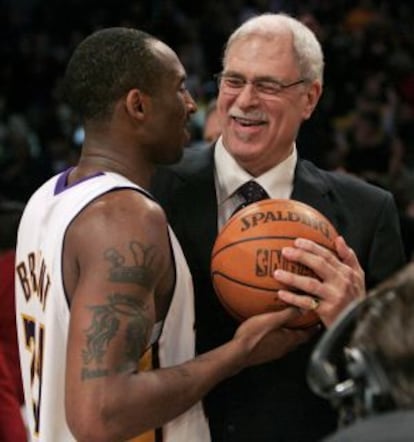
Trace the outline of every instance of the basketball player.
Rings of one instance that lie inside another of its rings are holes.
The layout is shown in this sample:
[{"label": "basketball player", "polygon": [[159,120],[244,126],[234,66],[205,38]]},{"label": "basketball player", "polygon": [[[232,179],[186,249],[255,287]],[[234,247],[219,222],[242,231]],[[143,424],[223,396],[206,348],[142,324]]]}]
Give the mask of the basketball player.
[{"label": "basketball player", "polygon": [[[238,188],[252,180],[261,185],[269,197],[296,199],[315,207],[331,221],[341,236],[336,241],[337,256],[312,242],[299,240],[294,247],[283,250],[287,259],[309,266],[319,277],[315,279],[278,270],[275,278],[307,295],[298,295],[293,291],[279,291],[279,298],[302,309],[316,310],[323,324],[328,327],[350,302],[364,295],[365,288],[382,281],[405,263],[397,212],[391,194],[344,174],[329,173],[297,157],[296,136],[303,121],[310,118],[321,96],[323,85],[323,53],[315,35],[300,21],[282,14],[265,14],[251,19],[240,26],[229,38],[223,58],[223,70],[218,77],[219,90],[217,105],[222,135],[211,149],[188,151],[180,164],[161,171],[154,183],[153,191],[160,200],[179,239],[193,275],[195,290],[198,351],[206,351],[226,341],[233,334],[237,324],[220,305],[210,281],[210,256],[217,233],[238,205],[246,200]],[[205,403],[214,442],[271,442],[282,441],[315,442],[335,428],[336,417],[330,405],[312,393],[306,382],[305,372],[313,341],[278,360],[245,371],[221,384],[207,396]]]},{"label": "basketball player", "polygon": [[192,281],[184,257],[160,207],[146,190],[155,164],[178,161],[189,136],[185,125],[196,107],[184,84],[185,72],[175,53],[158,39],[137,30],[122,28],[110,28],[96,32],[84,40],[75,51],[68,65],[63,85],[69,102],[82,118],[86,136],[78,165],[52,178],[36,191],[25,208],[18,234],[16,269],[17,320],[21,363],[31,436],[43,442],[88,441],[123,441],[141,434],[145,441],[184,442],[206,442],[211,438],[199,399],[218,382],[246,367],[282,356],[308,338],[309,333],[289,331],[280,327],[295,315],[294,311],[259,316],[243,324],[226,344],[194,359],[194,323]]}]

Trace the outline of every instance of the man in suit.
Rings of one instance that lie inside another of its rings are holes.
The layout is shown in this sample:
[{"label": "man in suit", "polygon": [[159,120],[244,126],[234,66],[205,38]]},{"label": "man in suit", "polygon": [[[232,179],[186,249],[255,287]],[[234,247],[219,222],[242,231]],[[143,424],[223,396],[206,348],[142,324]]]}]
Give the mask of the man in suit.
[{"label": "man in suit", "polygon": [[[214,292],[210,277],[210,257],[217,233],[244,198],[238,192],[239,187],[252,180],[260,184],[271,198],[289,198],[305,202],[322,212],[334,225],[341,236],[336,241],[336,256],[310,241],[297,240],[294,246],[283,250],[286,258],[308,266],[317,274],[317,279],[296,275],[280,270],[275,273],[276,279],[307,294],[299,296],[292,291],[279,291],[279,298],[304,310],[316,309],[323,325],[328,327],[348,304],[365,293],[365,285],[370,286],[384,279],[404,264],[405,260],[401,241],[397,214],[391,194],[346,175],[326,172],[298,158],[295,140],[302,122],[310,118],[322,93],[323,77],[323,54],[319,43],[312,32],[297,20],[283,14],[265,14],[248,20],[230,36],[224,52],[223,70],[219,76],[219,92],[217,106],[223,134],[211,149],[188,149],[182,161],[171,168],[160,170],[154,180],[152,190],[166,210],[168,218],[181,243],[194,278],[197,334],[197,351],[203,352],[223,342],[233,334],[237,324],[223,309]],[[311,392],[306,382],[305,373],[309,355],[314,345],[314,340],[277,361],[257,366],[223,382],[208,395],[204,402],[214,442],[305,442],[316,441],[333,430],[336,424],[335,413],[328,403]]]}]

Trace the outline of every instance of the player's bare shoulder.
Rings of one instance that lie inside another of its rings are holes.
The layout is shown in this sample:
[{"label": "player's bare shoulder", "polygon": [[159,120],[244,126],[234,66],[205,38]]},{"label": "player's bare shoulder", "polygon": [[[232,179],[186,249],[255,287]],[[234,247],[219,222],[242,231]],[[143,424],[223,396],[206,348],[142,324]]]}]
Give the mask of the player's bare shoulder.
[{"label": "player's bare shoulder", "polygon": [[[108,272],[108,267],[115,271],[129,267],[134,267],[142,269],[134,273],[138,279],[144,270],[147,277],[139,283],[150,291],[159,285],[159,278],[171,264],[171,257],[166,217],[159,205],[146,195],[133,189],[119,189],[102,195],[84,208],[70,226],[65,239],[64,266],[65,279],[69,289],[76,286],[81,273],[95,274],[101,272]],[[124,270],[123,277],[128,277]]]},{"label": "player's bare shoulder", "polygon": [[133,189],[117,189],[104,194],[89,204],[79,215],[77,220],[75,220],[75,228],[81,236],[84,232],[87,237],[94,234],[108,236],[109,232],[116,237],[135,234],[144,235],[150,240],[151,237],[158,238],[160,233],[158,229],[167,229],[167,224],[165,214],[159,205],[148,196],[140,192]]}]

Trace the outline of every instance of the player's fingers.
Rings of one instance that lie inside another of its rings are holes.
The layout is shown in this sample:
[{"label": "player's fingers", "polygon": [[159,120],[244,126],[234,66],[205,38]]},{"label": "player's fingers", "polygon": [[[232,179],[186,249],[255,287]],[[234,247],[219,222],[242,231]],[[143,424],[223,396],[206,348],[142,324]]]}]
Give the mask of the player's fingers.
[{"label": "player's fingers", "polygon": [[257,322],[257,323],[261,322],[261,326],[269,330],[281,327],[291,320],[298,316],[299,312],[293,307],[287,307],[278,311],[263,313],[249,319]]}]

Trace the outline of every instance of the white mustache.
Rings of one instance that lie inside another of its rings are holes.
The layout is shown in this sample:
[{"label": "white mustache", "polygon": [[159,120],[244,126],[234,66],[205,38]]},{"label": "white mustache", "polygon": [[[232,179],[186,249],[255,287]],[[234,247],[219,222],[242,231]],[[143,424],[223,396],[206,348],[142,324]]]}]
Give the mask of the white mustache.
[{"label": "white mustache", "polygon": [[236,107],[232,107],[229,111],[229,116],[235,118],[240,118],[258,121],[262,121],[267,122],[268,120],[267,115],[261,111],[259,110],[254,110],[246,112],[243,111]]}]

